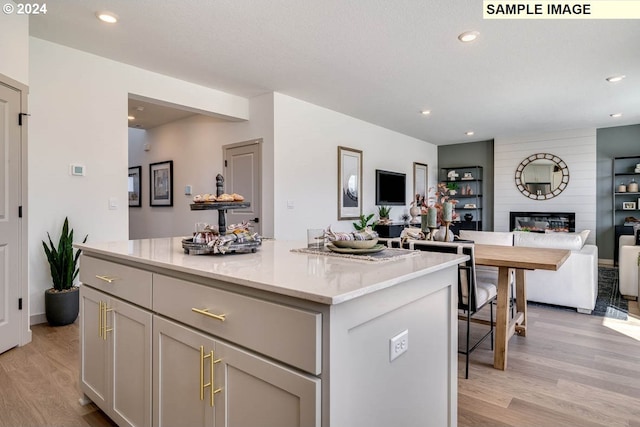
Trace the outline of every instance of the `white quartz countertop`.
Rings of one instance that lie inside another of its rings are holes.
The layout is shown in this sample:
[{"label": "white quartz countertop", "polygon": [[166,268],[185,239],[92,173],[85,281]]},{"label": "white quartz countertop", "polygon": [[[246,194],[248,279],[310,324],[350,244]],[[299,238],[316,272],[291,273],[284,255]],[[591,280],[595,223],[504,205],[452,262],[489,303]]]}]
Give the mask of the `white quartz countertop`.
[{"label": "white quartz countertop", "polygon": [[138,263],[144,265],[164,268],[271,292],[326,304],[337,304],[455,265],[468,258],[464,255],[459,255],[430,252],[420,252],[416,255],[385,262],[376,262],[294,252],[290,250],[307,246],[305,242],[265,240],[256,253],[215,255],[185,255],[182,245],[182,237],[111,242],[76,244],[86,255],[97,254]]}]

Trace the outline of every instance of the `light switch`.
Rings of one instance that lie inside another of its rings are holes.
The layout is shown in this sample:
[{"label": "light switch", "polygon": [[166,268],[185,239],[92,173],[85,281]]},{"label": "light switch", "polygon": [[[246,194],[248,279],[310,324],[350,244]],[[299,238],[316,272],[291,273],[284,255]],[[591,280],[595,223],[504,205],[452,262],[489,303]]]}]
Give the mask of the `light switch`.
[{"label": "light switch", "polygon": [[292,200],[287,200],[287,209],[294,209],[294,201]]},{"label": "light switch", "polygon": [[110,197],[109,200],[109,209],[111,210],[115,210],[118,208],[118,204],[117,199],[116,197]]},{"label": "light switch", "polygon": [[185,195],[191,195],[192,193],[192,186],[190,185],[186,185],[185,188]]}]

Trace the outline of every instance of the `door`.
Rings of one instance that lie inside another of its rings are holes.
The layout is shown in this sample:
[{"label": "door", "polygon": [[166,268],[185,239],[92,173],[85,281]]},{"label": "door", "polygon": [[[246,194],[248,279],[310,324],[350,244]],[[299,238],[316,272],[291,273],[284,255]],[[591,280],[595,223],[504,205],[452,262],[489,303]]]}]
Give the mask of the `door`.
[{"label": "door", "polygon": [[230,210],[227,215],[227,224],[234,224],[245,221],[252,221],[254,231],[261,234],[261,167],[262,161],[261,157],[262,139],[258,139],[230,145],[224,147],[225,181],[225,191],[230,194],[235,193],[245,196],[245,200],[251,203],[250,208]]},{"label": "door", "polygon": [[20,315],[18,305],[18,301],[21,285],[19,281],[20,255],[20,222],[18,216],[21,186],[21,132],[18,124],[21,102],[21,92],[0,83],[0,259],[0,353],[18,345],[20,338]]},{"label": "door", "polygon": [[[154,315],[153,320],[153,376],[154,380],[153,391],[153,426],[160,427],[189,426],[193,427],[204,426],[212,427],[214,423],[214,416],[218,401],[211,401],[213,388],[210,384],[219,382],[212,376],[216,373],[211,371],[211,353],[214,349],[214,340],[191,329]],[[220,392],[214,394],[213,399],[218,399]]]},{"label": "door", "polygon": [[111,393],[111,418],[121,427],[150,427],[152,418],[151,402],[152,382],[152,313],[115,298],[109,298],[106,309],[112,311],[108,318],[107,330],[112,330],[107,337],[110,347],[109,354],[112,359],[110,365],[114,368],[111,377],[113,382]]},{"label": "door", "polygon": [[81,353],[81,388],[85,395],[106,412],[108,403],[109,389],[107,363],[108,365],[107,341],[103,339],[103,326],[102,305],[108,297],[102,293],[83,285],[80,288],[80,317]]},{"label": "door", "polygon": [[216,426],[235,427],[270,427],[321,426],[321,392],[320,379],[300,373],[233,346],[216,341],[216,356],[220,361],[217,366],[216,382],[222,391],[216,401],[218,408],[216,412]]}]

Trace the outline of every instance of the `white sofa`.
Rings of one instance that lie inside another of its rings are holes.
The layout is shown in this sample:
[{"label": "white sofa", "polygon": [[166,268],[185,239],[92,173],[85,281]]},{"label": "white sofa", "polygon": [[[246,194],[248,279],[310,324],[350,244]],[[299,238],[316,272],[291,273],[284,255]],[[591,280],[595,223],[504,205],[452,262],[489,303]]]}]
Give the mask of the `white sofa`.
[{"label": "white sofa", "polygon": [[619,286],[620,292],[625,298],[632,299],[637,299],[640,293],[640,284],[638,279],[640,267],[638,264],[638,258],[640,254],[640,246],[635,244],[635,236],[622,235],[619,239],[619,255],[618,259],[619,273]]},{"label": "white sofa", "polygon": [[554,248],[571,250],[571,254],[562,266],[556,271],[535,270],[526,272],[527,288],[527,300],[576,308],[579,313],[590,314],[595,306],[598,290],[598,246],[585,244],[588,234],[588,230],[578,233],[550,233],[512,232],[493,232],[460,230],[460,239],[471,240],[479,244],[508,244],[510,239],[513,246],[520,246],[542,248]]}]

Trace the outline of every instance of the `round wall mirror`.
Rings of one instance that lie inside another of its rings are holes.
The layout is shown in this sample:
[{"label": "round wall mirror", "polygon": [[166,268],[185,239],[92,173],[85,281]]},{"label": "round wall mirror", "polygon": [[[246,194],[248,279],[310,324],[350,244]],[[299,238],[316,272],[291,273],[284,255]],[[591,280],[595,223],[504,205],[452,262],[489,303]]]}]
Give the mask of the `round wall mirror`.
[{"label": "round wall mirror", "polygon": [[557,196],[565,189],[569,181],[569,171],[565,162],[557,156],[547,153],[538,153],[525,158],[518,166],[515,175],[515,180],[518,190],[525,196],[534,200],[546,200]]}]

